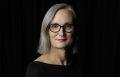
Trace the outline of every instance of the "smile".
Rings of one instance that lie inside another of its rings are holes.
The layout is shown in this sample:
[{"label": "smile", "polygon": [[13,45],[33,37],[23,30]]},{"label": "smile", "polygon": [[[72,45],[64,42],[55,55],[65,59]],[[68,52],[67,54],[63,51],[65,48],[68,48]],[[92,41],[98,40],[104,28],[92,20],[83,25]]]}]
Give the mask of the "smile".
[{"label": "smile", "polygon": [[58,39],[56,40],[60,42],[64,42],[68,39]]}]

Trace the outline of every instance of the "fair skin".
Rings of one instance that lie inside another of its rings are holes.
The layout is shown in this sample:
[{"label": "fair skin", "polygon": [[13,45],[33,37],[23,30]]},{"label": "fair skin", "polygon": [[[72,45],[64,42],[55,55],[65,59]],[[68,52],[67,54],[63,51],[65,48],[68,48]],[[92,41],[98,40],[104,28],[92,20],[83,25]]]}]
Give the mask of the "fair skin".
[{"label": "fair skin", "polygon": [[[51,45],[51,47],[47,54],[43,54],[43,55],[36,59],[36,61],[40,61],[45,63],[59,65],[67,65],[66,53],[66,49],[65,48],[69,46],[70,44],[71,46],[72,41],[72,37],[73,31],[69,33],[65,32],[62,27],[59,32],[55,33],[50,31],[50,30],[48,31],[50,39]],[[52,21],[51,24],[55,24],[56,23],[62,26],[67,23],[72,24],[72,16],[70,12],[69,13],[66,9],[62,9],[58,11]]]}]

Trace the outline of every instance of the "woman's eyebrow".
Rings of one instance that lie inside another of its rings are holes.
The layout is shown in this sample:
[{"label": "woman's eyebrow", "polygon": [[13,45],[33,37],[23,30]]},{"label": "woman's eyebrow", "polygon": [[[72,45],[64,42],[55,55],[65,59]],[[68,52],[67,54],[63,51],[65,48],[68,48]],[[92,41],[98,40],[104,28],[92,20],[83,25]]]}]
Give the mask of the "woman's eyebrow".
[{"label": "woman's eyebrow", "polygon": [[50,23],[53,24],[60,24],[56,22],[54,23]]},{"label": "woman's eyebrow", "polygon": [[[62,25],[71,24],[72,25],[74,23],[70,22],[67,22]],[[59,23],[55,22],[51,23],[52,24],[56,24],[61,25]]]}]

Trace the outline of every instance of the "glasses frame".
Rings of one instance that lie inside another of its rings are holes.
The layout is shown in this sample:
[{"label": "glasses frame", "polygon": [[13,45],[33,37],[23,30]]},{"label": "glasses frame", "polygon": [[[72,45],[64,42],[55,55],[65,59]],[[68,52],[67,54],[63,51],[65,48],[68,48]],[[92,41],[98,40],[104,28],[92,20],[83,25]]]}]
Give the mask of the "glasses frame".
[{"label": "glasses frame", "polygon": [[[56,23],[54,24],[50,24],[49,27],[50,31],[56,33],[60,31],[62,27],[64,31],[68,33],[70,33],[74,30],[74,26],[72,26],[73,28],[70,32],[66,31],[65,26],[69,23],[67,23],[62,26]],[[61,27],[59,29],[58,31],[52,31],[51,29],[51,25],[55,25],[55,24]],[[68,25],[72,25],[74,24],[70,24]]]}]

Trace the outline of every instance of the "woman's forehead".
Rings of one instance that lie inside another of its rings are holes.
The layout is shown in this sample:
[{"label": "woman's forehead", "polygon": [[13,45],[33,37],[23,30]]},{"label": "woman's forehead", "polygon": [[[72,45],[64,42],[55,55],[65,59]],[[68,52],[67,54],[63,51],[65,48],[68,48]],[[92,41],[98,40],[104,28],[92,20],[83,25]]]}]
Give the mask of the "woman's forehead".
[{"label": "woman's forehead", "polygon": [[66,23],[66,22],[71,23],[72,21],[72,15],[68,10],[64,9],[60,9],[55,15],[52,21],[52,23],[59,23],[57,22]]}]

